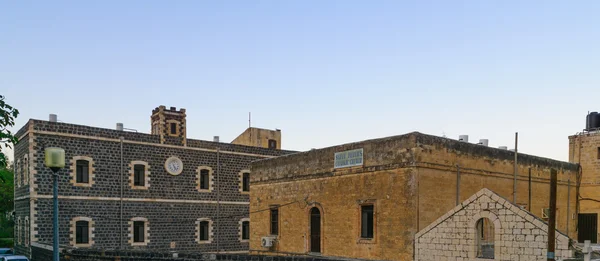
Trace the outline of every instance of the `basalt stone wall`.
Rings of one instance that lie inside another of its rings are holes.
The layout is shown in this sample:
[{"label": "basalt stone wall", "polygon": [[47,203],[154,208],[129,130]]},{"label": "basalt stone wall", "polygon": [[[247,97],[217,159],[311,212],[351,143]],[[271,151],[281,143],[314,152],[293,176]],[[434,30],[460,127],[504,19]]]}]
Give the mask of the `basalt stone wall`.
[{"label": "basalt stone wall", "polygon": [[23,137],[18,143],[14,145],[14,177],[15,205],[14,249],[17,254],[29,255],[29,247],[31,227],[27,225],[31,223],[30,215],[30,202],[29,198],[30,184],[30,175],[31,171],[30,164],[31,163],[29,150],[30,146],[29,135],[24,135],[25,132],[18,133]]},{"label": "basalt stone wall", "polygon": [[[209,204],[166,203],[148,202],[124,202],[122,222],[120,217],[120,201],[99,202],[87,200],[61,200],[59,209],[60,215],[59,221],[60,245],[70,245],[71,230],[70,232],[71,220],[76,217],[90,217],[94,223],[93,240],[95,249],[118,249],[121,245],[119,240],[123,239],[122,247],[129,249],[164,251],[174,250],[183,251],[217,251],[217,240],[221,250],[232,251],[243,251],[248,250],[248,243],[239,241],[239,221],[248,216],[248,205],[237,205],[227,204],[221,205],[219,210],[221,219],[217,217],[217,204]],[[39,232],[38,240],[49,244],[52,240],[52,199],[41,199],[37,201],[38,215],[37,219]],[[130,246],[130,220],[135,217],[143,217],[148,219],[148,242],[147,246]],[[196,241],[197,226],[196,222],[198,218],[209,218],[212,222],[212,242],[200,244]]]},{"label": "basalt stone wall", "polygon": [[[52,189],[53,173],[44,166],[44,148],[49,147],[60,147],[65,150],[66,166],[59,173],[60,244],[68,247],[74,244],[72,227],[75,217],[89,218],[93,222],[90,249],[115,249],[121,246],[130,249],[172,250],[181,251],[243,251],[248,249],[248,242],[240,240],[240,219],[248,217],[249,194],[241,192],[241,171],[250,169],[250,162],[269,156],[281,155],[283,151],[226,144],[196,141],[198,146],[174,146],[160,143],[158,136],[62,123],[31,120],[18,133],[23,137],[15,151],[15,156],[27,154],[26,148],[33,147],[29,160],[35,173],[31,175],[32,190],[18,190],[24,201],[17,203],[17,215],[31,216],[32,228],[35,232],[32,241],[48,245],[52,238]],[[134,217],[147,219],[147,232],[148,240],[146,246],[132,246],[129,241],[131,234],[129,221]],[[90,168],[89,184],[83,186],[75,183],[75,162],[78,156],[89,160]],[[131,186],[133,161],[143,161],[147,167],[146,188],[135,188]],[[200,217],[212,220],[210,243],[197,243],[197,221]],[[212,168],[210,191],[198,191],[198,167]],[[178,175],[170,175],[165,169],[165,161],[172,156],[178,157],[183,162],[183,172]]]}]

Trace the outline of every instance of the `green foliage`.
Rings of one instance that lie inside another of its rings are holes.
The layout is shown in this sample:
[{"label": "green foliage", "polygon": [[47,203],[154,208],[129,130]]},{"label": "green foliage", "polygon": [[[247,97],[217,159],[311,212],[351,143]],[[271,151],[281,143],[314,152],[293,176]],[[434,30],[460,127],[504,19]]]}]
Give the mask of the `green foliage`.
[{"label": "green foliage", "polygon": [[13,210],[14,204],[14,193],[13,195],[14,187],[14,176],[12,171],[5,168],[0,170],[0,247],[12,247],[13,243],[14,225],[14,220],[8,217]]},{"label": "green foliage", "polygon": [[[8,128],[13,127],[15,123],[14,120],[19,115],[19,111],[13,107],[9,105],[4,101],[5,97],[0,94],[0,147],[3,143],[5,148],[10,148],[12,144],[16,144],[17,140]],[[0,169],[5,168],[7,164],[7,157],[0,150]]]},{"label": "green foliage", "polygon": [[12,211],[14,203],[14,175],[12,170],[7,169],[3,168],[5,169],[0,169],[0,214]]},{"label": "green foliage", "polygon": [[14,243],[12,238],[0,238],[0,248],[13,248]]}]

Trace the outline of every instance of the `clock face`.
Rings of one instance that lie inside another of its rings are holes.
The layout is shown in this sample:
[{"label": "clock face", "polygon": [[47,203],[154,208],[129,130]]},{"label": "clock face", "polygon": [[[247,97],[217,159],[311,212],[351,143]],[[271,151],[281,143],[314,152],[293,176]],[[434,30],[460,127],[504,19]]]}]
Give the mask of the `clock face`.
[{"label": "clock face", "polygon": [[168,158],[165,163],[165,168],[168,173],[172,175],[178,175],[182,172],[183,168],[183,164],[181,160],[178,158],[174,156],[171,156],[173,157]]}]

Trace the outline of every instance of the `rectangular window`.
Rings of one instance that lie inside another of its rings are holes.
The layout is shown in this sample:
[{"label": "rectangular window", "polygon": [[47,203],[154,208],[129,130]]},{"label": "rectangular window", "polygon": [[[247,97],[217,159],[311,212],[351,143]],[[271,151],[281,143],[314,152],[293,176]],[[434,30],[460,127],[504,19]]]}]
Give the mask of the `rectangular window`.
[{"label": "rectangular window", "polygon": [[207,190],[209,189],[209,170],[203,169],[201,170],[200,171],[200,189]]},{"label": "rectangular window", "polygon": [[243,182],[242,191],[247,192],[249,192],[250,188],[249,189],[250,184],[249,175],[251,174],[247,173],[243,173],[243,177],[242,180]]},{"label": "rectangular window", "polygon": [[269,139],[268,141],[268,145],[269,149],[277,149],[277,141],[272,139]]},{"label": "rectangular window", "polygon": [[87,221],[77,221],[76,224],[76,244],[88,244],[89,242],[89,222]]},{"label": "rectangular window", "polygon": [[176,134],[177,132],[177,124],[175,123],[170,123],[170,130],[171,134]]},{"label": "rectangular window", "polygon": [[373,238],[374,224],[374,206],[372,205],[364,205],[362,206],[361,207],[361,238]]},{"label": "rectangular window", "polygon": [[249,233],[249,225],[250,225],[249,221],[243,221],[242,224],[242,239],[244,240],[248,240],[250,236]]},{"label": "rectangular window", "polygon": [[600,159],[600,147],[598,147],[597,152],[597,158]]},{"label": "rectangular window", "polygon": [[134,221],[133,228],[134,226],[133,236],[134,242],[137,243],[145,242],[145,222],[143,221]]},{"label": "rectangular window", "polygon": [[272,208],[270,211],[270,220],[271,226],[270,231],[271,229],[271,235],[278,235],[278,218],[279,220],[278,208]]},{"label": "rectangular window", "polygon": [[208,241],[209,239],[209,222],[207,221],[203,221],[201,222],[200,223],[200,241]]},{"label": "rectangular window", "polygon": [[76,163],[76,182],[79,183],[88,183],[89,181],[89,162],[86,160],[77,160]]},{"label": "rectangular window", "polygon": [[134,186],[145,186],[145,165],[137,164],[135,165],[134,166]]}]

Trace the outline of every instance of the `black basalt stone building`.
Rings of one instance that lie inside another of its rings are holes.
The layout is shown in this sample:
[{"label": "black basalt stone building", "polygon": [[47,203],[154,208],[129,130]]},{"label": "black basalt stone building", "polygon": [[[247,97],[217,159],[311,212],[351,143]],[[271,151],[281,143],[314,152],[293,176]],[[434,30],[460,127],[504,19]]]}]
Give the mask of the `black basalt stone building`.
[{"label": "black basalt stone building", "polygon": [[187,139],[185,110],[161,106],[153,110],[151,117],[151,134],[126,131],[118,126],[116,130],[49,121],[31,120],[16,133],[19,140],[15,147],[15,250],[18,254],[31,255],[32,248],[49,248],[52,244],[52,172],[44,166],[44,148],[49,147],[59,147],[65,149],[66,165],[59,173],[59,231],[61,248],[84,248],[114,250],[149,250],[156,251],[237,252],[248,251],[249,228],[249,191],[250,161],[294,153],[289,151],[199,140]]}]

